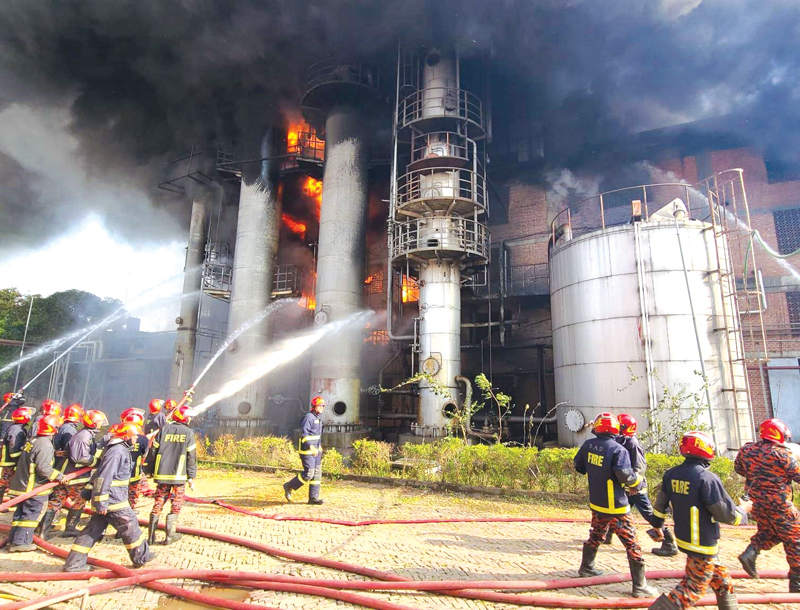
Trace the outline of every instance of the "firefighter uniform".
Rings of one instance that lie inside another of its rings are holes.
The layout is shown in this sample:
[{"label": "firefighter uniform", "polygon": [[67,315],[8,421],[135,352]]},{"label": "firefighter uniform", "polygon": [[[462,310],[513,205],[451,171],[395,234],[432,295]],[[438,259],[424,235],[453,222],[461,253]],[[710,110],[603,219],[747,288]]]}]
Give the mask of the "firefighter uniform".
[{"label": "firefighter uniform", "polygon": [[145,425],[145,434],[148,435],[163,428],[166,423],[166,413],[164,408],[156,414],[150,414]]},{"label": "firefighter uniform", "polygon": [[720,523],[739,525],[747,523],[747,514],[738,508],[725,490],[719,477],[709,470],[710,461],[694,457],[687,457],[683,463],[667,471],[662,480],[662,484],[653,508],[658,527],[662,524],[671,505],[675,525],[674,534],[678,548],[687,555],[686,571],[682,580],[666,597],[676,606],[681,609],[692,607],[704,594],[709,586],[714,592],[720,609],[736,608],[732,582],[727,570],[718,560]]},{"label": "firefighter uniform", "polygon": [[13,423],[8,426],[0,439],[0,479],[0,502],[2,502],[4,496],[9,486],[15,471],[16,465],[27,439],[27,432],[24,425],[19,423]]},{"label": "firefighter uniform", "polygon": [[[97,466],[100,454],[95,438],[97,433],[95,429],[84,428],[71,438],[67,446],[68,461],[64,474],[70,474],[80,469]],[[91,478],[93,472],[87,472],[67,482],[62,486],[58,486],[57,490],[64,488],[66,492],[59,502],[58,507],[60,507],[64,500],[68,500],[70,505],[64,532],[64,536],[73,537],[78,535],[77,526],[86,503],[83,495],[83,491]],[[50,507],[56,506],[52,498],[51,498]]]},{"label": "firefighter uniform", "polygon": [[[62,480],[63,475],[54,468],[54,450],[52,438],[48,436],[36,436],[34,439],[27,441],[18,460],[16,469],[8,491],[10,496],[19,496],[49,482]],[[16,546],[20,550],[33,548],[33,534],[47,509],[47,502],[51,490],[45,490],[18,504],[14,513],[9,541],[12,551]]]},{"label": "firefighter uniform", "polygon": [[0,408],[0,436],[4,435],[8,427],[12,425],[13,421],[11,417],[12,413],[17,409],[25,405],[26,399],[20,395],[15,395],[4,408]]},{"label": "firefighter uniform", "polygon": [[[77,424],[70,422],[65,422],[61,426],[56,434],[53,438],[55,457],[54,468],[65,475],[69,461],[68,446],[69,441],[78,433]],[[68,494],[67,491],[67,484],[62,483],[52,490],[48,504],[48,510],[58,511],[61,507]]]},{"label": "firefighter uniform", "polygon": [[135,509],[142,494],[147,485],[146,479],[143,474],[143,467],[149,448],[149,439],[144,435],[138,435],[136,439],[131,444],[131,462],[132,466],[131,475],[129,486],[129,502],[131,507]]},{"label": "firefighter uniform", "polygon": [[106,449],[86,488],[87,495],[90,494],[91,507],[95,512],[87,525],[82,530],[75,540],[65,564],[65,571],[72,572],[83,571],[86,566],[89,552],[95,543],[101,539],[109,524],[120,534],[134,567],[140,567],[152,558],[146,536],[139,526],[136,515],[128,501],[128,488],[131,471],[131,458],[130,445],[121,439],[114,439]]},{"label": "firefighter uniform", "polygon": [[742,447],[735,460],[735,471],[746,479],[748,493],[753,503],[752,515],[757,522],[757,532],[751,539],[751,543],[746,552],[751,553],[753,563],[759,551],[771,549],[782,542],[789,567],[789,583],[791,592],[800,592],[800,514],[793,504],[792,481],[800,483],[800,466],[790,450],[785,445],[764,440],[760,440],[754,443],[749,443]]},{"label": "firefighter uniform", "polygon": [[284,486],[287,495],[287,499],[291,497],[291,492],[300,489],[304,484],[309,484],[309,503],[321,503],[319,498],[322,472],[322,457],[321,440],[323,429],[323,424],[320,415],[312,411],[305,415],[301,421],[300,427],[299,452],[303,468],[303,472],[287,482]]}]

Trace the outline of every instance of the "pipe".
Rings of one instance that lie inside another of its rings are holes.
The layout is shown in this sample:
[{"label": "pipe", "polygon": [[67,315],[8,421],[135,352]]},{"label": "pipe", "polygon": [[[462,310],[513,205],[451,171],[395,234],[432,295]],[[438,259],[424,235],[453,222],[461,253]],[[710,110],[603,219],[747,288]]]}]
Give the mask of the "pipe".
[{"label": "pipe", "polygon": [[33,304],[35,297],[31,295],[30,299],[30,303],[21,347],[19,356],[20,362],[18,363],[13,387],[17,388],[18,381],[22,362],[21,361],[23,355],[28,333]]},{"label": "pipe", "polygon": [[467,413],[471,407],[473,390],[471,382],[466,376],[459,375],[455,377],[455,381],[458,382],[464,383],[465,387],[464,409]]},{"label": "pipe", "polygon": [[12,507],[42,492],[53,488],[62,483],[73,479],[83,474],[91,471],[92,467],[86,467],[64,476],[61,481],[54,481],[47,483],[35,488],[34,489],[19,496],[17,496],[1,504],[0,505],[0,512],[6,512]]},{"label": "pipe", "polygon": [[556,424],[558,419],[557,415],[549,417],[527,416],[507,416],[503,418],[506,421],[513,423],[530,423],[544,425]]}]

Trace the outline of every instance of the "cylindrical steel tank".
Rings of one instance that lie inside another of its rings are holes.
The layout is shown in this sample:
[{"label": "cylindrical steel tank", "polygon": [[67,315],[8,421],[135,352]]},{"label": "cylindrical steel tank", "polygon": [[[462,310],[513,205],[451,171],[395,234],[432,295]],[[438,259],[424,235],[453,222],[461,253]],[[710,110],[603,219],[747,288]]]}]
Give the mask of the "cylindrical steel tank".
[{"label": "cylindrical steel tank", "polygon": [[171,372],[169,396],[178,400],[193,381],[193,371],[196,341],[197,325],[201,294],[206,236],[207,211],[206,193],[194,197],[192,207],[189,234],[189,240],[186,255],[183,290],[177,334]]},{"label": "cylindrical steel tank", "polygon": [[[457,400],[458,394],[456,379],[461,373],[460,349],[461,291],[459,266],[457,262],[439,261],[433,260],[420,268],[420,292],[419,301],[421,318],[419,333],[421,370],[431,375],[439,387],[437,393],[428,381],[420,381],[419,432],[427,437],[443,434],[447,421],[444,409]],[[447,388],[452,397],[442,396],[441,388]]]},{"label": "cylindrical steel tank", "polygon": [[[275,166],[272,161],[244,167],[241,184],[228,323],[228,333],[232,332],[264,310],[269,305],[279,239],[281,210],[275,185]],[[219,412],[220,420],[253,420],[253,426],[266,426],[268,395],[266,379],[262,378],[248,385],[222,405]],[[264,351],[269,343],[269,317],[244,332],[231,346],[226,356],[226,366],[231,375],[239,372],[246,363]],[[268,129],[261,142],[260,154],[266,158],[274,153],[273,129]]]},{"label": "cylindrical steel tank", "polygon": [[[326,148],[318,248],[315,321],[322,324],[342,319],[359,310],[363,296],[365,244],[365,230],[368,196],[368,147],[364,113],[354,106],[341,105],[330,109],[325,122]],[[326,421],[338,424],[358,424],[361,380],[361,353],[363,345],[363,329],[353,328],[337,334],[336,340],[317,347],[313,353],[311,392],[324,398],[328,405],[324,415]]]},{"label": "cylindrical steel tank", "polygon": [[[552,320],[556,401],[569,403],[558,407],[560,445],[575,446],[588,436],[588,428],[573,433],[575,414],[566,414],[576,408],[589,423],[601,411],[634,414],[642,431],[648,428],[648,412],[665,419],[662,401],[666,391],[675,396],[684,390],[705,400],[699,353],[689,300],[691,294],[700,343],[708,379],[711,413],[702,408],[699,419],[709,425],[712,420],[720,452],[751,440],[748,397],[730,389],[744,386],[744,366],[730,360],[733,333],[740,332],[732,314],[725,315],[721,300],[730,270],[724,236],[718,247],[710,224],[692,220],[679,221],[690,291],[687,286],[674,220],[651,220],[598,229],[573,238],[568,235],[556,242],[550,258]],[[721,267],[718,263],[716,248],[722,247]]]}]

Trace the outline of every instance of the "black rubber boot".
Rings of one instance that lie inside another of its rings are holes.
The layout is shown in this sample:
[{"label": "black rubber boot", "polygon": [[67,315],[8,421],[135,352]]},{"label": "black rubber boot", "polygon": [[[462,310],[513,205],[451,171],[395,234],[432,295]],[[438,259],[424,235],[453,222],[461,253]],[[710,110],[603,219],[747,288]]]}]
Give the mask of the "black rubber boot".
[{"label": "black rubber boot", "polygon": [[49,540],[50,538],[54,537],[52,530],[53,523],[55,519],[56,514],[56,510],[47,510],[44,515],[41,522],[41,530],[40,537],[45,540]]},{"label": "black rubber boot", "polygon": [[610,528],[607,532],[607,533],[603,542],[603,544],[608,545],[612,544],[613,533]]},{"label": "black rubber boot", "polygon": [[321,505],[325,502],[321,499],[317,498],[309,498],[308,503],[308,504],[315,505]]},{"label": "black rubber boot", "polygon": [[177,532],[177,526],[178,514],[169,514],[166,518],[166,539],[164,543],[165,545],[169,545],[174,543],[181,539],[182,535]]},{"label": "black rubber boot", "polygon": [[679,606],[669,598],[666,594],[662,594],[656,599],[654,603],[649,606],[650,610],[680,610]]},{"label": "black rubber boot", "polygon": [[151,514],[149,518],[148,529],[148,545],[154,545],[156,538],[156,534],[158,527],[158,522],[159,516]]},{"label": "black rubber boot", "polygon": [[632,578],[632,597],[637,598],[655,597],[659,592],[653,587],[648,585],[645,573],[645,566],[644,561],[636,561],[629,558],[629,565]]},{"label": "black rubber boot", "polygon": [[31,542],[30,544],[16,545],[8,545],[8,552],[28,552],[36,550],[37,546]]},{"label": "black rubber boot", "polygon": [[284,494],[286,501],[290,503],[292,502],[292,490],[288,487],[289,483],[288,482],[283,484]]},{"label": "black rubber boot", "polygon": [[800,593],[800,574],[792,574],[790,571],[789,576],[789,593]]},{"label": "black rubber boot", "polygon": [[589,577],[602,575],[604,572],[595,568],[595,560],[598,549],[593,547],[586,543],[583,546],[582,561],[578,573],[580,577]]},{"label": "black rubber boot", "polygon": [[72,538],[77,537],[80,533],[78,526],[82,511],[81,509],[73,509],[68,511],[64,530],[61,535],[61,537]]},{"label": "black rubber boot", "polygon": [[751,578],[758,579],[759,577],[756,567],[756,562],[759,552],[759,550],[751,543],[738,558],[743,568]]},{"label": "black rubber boot", "polygon": [[730,593],[726,592],[716,594],[716,597],[718,610],[738,610],[739,607],[737,597],[735,592]]},{"label": "black rubber boot", "polygon": [[661,547],[653,548],[651,552],[655,555],[663,557],[670,557],[678,555],[678,548],[675,542],[674,536],[672,532],[669,528],[665,527],[663,529],[664,538]]}]

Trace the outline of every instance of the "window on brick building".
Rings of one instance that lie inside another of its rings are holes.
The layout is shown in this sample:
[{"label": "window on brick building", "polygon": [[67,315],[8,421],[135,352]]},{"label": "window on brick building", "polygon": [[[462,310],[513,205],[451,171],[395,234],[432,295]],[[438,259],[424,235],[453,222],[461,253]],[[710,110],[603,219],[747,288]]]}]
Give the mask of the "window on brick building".
[{"label": "window on brick building", "polygon": [[788,254],[800,248],[800,209],[785,210],[777,211],[773,213],[779,252],[782,254]]},{"label": "window on brick building", "polygon": [[787,292],[786,294],[788,314],[791,332],[792,336],[800,336],[800,292]]},{"label": "window on brick building", "polygon": [[783,160],[774,156],[764,158],[767,173],[768,183],[774,183],[800,180],[800,163]]}]

